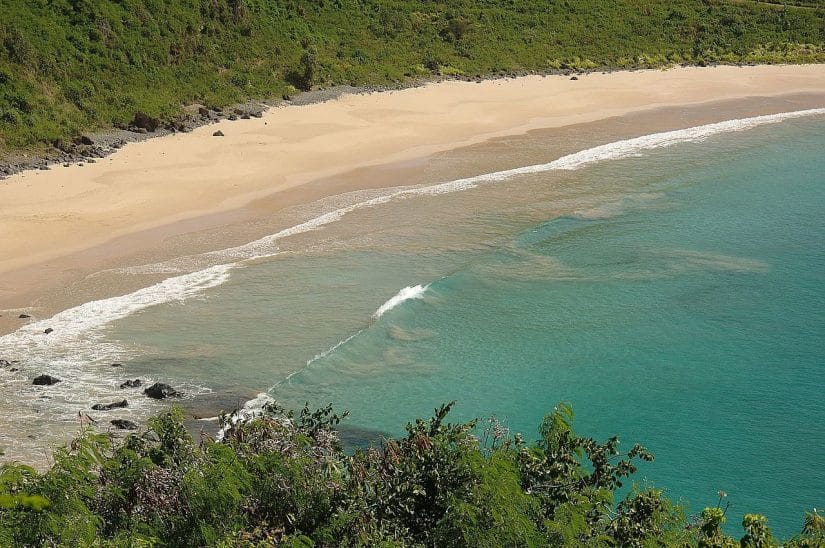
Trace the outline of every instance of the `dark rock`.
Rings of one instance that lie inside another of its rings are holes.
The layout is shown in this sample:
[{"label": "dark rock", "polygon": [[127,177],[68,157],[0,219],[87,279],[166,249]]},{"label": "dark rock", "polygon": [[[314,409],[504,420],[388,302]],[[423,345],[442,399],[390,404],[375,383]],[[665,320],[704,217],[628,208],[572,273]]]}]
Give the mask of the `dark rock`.
[{"label": "dark rock", "polygon": [[577,76],[573,76],[569,79],[572,81],[574,81],[578,80],[578,77]]},{"label": "dark rock", "polygon": [[94,143],[92,139],[85,135],[80,136],[73,139],[74,144],[79,145],[93,145]]},{"label": "dark rock", "polygon": [[159,119],[152,117],[141,111],[135,112],[135,114],[131,124],[134,128],[143,129],[149,132],[153,132],[156,131],[160,124]]},{"label": "dark rock", "polygon": [[42,165],[38,167],[40,168],[38,169],[43,170],[48,170],[51,168],[47,165]]},{"label": "dark rock", "polygon": [[251,118],[250,114],[246,113],[245,113],[241,115],[242,120],[243,119],[249,119]]},{"label": "dark rock", "polygon": [[70,167],[70,163],[65,163],[64,162],[63,167]]},{"label": "dark rock", "polygon": [[163,399],[169,397],[180,397],[182,394],[167,384],[163,383],[156,383],[145,389],[144,392],[148,397],[155,399]]},{"label": "dark rock", "polygon": [[234,114],[232,114],[227,118],[231,121],[235,121],[238,120],[238,116]]},{"label": "dark rock", "polygon": [[14,367],[13,367],[8,370],[11,372],[18,372],[19,370],[18,368]]},{"label": "dark rock", "polygon": [[131,421],[124,419],[114,419],[109,422],[118,429],[129,430],[135,430],[138,428],[137,424]]},{"label": "dark rock", "polygon": [[103,411],[107,411],[112,409],[128,407],[128,403],[125,399],[119,402],[115,402],[108,404],[96,404],[92,406],[92,410]]},{"label": "dark rock", "polygon": [[89,163],[96,163],[96,160],[93,158],[88,158],[86,161]]},{"label": "dark rock", "polygon": [[52,328],[46,328],[44,331],[45,334],[49,334],[53,332],[55,330]]},{"label": "dark rock", "polygon": [[213,133],[213,136],[220,137],[224,136],[224,133],[220,130],[218,130]]},{"label": "dark rock", "polygon": [[122,367],[122,364],[120,363],[113,363],[112,362],[111,367]]},{"label": "dark rock", "polygon": [[74,147],[72,144],[68,144],[61,139],[55,139],[52,143],[53,147],[63,152],[68,152],[72,151]]},{"label": "dark rock", "polygon": [[143,383],[140,379],[137,379],[133,380],[128,380],[119,385],[121,389],[132,388],[136,388],[141,387]]},{"label": "dark rock", "polygon": [[199,115],[203,117],[209,117],[209,109],[208,109],[204,107],[199,107],[198,110]]},{"label": "dark rock", "polygon": [[31,316],[27,314],[21,314],[17,317],[20,319],[26,319],[31,318]]},{"label": "dark rock", "polygon": [[9,361],[4,359],[0,359],[0,367],[7,367],[11,365],[11,361],[10,363]]},{"label": "dark rock", "polygon": [[251,113],[251,115],[256,118],[262,118],[263,114],[261,111],[258,111]]},{"label": "dark rock", "polygon": [[32,384],[40,386],[48,386],[53,385],[61,381],[58,379],[49,375],[44,374],[37,377],[33,380]]}]

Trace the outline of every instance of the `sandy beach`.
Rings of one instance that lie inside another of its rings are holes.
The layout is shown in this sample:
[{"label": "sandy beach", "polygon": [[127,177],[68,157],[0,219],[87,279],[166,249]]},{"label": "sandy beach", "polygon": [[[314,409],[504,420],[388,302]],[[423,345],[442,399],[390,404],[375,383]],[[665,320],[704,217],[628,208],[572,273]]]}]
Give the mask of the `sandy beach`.
[{"label": "sandy beach", "polygon": [[[238,209],[264,197],[270,204],[311,202],[324,190],[308,184],[358,169],[426,158],[432,154],[541,128],[558,128],[656,108],[803,93],[825,95],[825,65],[800,66],[716,67],[581,75],[577,81],[563,76],[534,77],[480,82],[444,82],[406,90],[365,95],[347,95],[327,103],[272,108],[259,119],[225,121],[184,134],[171,135],[134,144],[94,164],[22,173],[0,182],[0,307],[7,313],[31,307],[33,296],[47,285],[81,272],[91,256],[102,259],[109,252],[89,253],[116,240],[119,261],[128,256],[130,245],[148,247],[154,239],[208,226],[220,226],[236,220]],[[358,179],[350,177],[341,191],[358,189]],[[220,129],[222,137],[212,135]]]}]

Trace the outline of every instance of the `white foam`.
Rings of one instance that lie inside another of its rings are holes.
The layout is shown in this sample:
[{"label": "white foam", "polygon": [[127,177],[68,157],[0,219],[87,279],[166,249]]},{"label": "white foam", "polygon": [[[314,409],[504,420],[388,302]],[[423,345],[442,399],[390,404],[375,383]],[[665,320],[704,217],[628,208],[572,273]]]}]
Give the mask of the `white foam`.
[{"label": "white foam", "polygon": [[420,299],[429,287],[429,284],[425,285],[418,284],[420,285],[408,286],[403,288],[395,295],[388,300],[377,309],[373,315],[373,319],[378,319],[386,313],[404,302],[411,299]]},{"label": "white foam", "polygon": [[[91,301],[59,313],[49,319],[32,322],[22,327],[13,333],[0,338],[0,349],[16,349],[15,353],[53,347],[82,336],[112,322],[154,305],[184,300],[204,290],[223,284],[229,279],[231,269],[238,265],[230,264],[220,264],[195,272],[165,279],[158,283],[125,295],[99,300]],[[47,337],[43,331],[48,328],[55,330]]]}]

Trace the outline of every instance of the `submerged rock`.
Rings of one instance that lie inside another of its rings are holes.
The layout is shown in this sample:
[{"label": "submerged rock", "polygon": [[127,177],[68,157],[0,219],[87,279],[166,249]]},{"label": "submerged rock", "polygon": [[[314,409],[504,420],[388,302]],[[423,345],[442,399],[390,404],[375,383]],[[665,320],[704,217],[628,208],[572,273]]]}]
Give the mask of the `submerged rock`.
[{"label": "submerged rock", "polygon": [[20,319],[26,319],[31,318],[31,316],[27,314],[21,314],[17,317]]},{"label": "submerged rock", "polygon": [[48,386],[61,382],[61,380],[46,374],[38,376],[34,378],[32,383],[33,385]]},{"label": "submerged rock", "polygon": [[92,410],[103,411],[107,411],[112,409],[128,407],[128,403],[126,399],[118,402],[114,402],[109,404],[96,404],[92,406]]},{"label": "submerged rock", "polygon": [[135,430],[139,427],[137,424],[131,421],[124,419],[114,419],[109,422],[118,429],[131,430]]},{"label": "submerged rock", "polygon": [[46,328],[44,331],[45,334],[49,334],[53,332],[55,330],[52,328]]},{"label": "submerged rock", "polygon": [[169,397],[179,397],[183,395],[167,384],[163,383],[156,383],[145,389],[144,392],[148,397],[155,399],[163,399]]},{"label": "submerged rock", "polygon": [[119,385],[121,389],[132,388],[136,388],[141,387],[143,383],[140,379],[137,379],[133,380],[128,380]]}]

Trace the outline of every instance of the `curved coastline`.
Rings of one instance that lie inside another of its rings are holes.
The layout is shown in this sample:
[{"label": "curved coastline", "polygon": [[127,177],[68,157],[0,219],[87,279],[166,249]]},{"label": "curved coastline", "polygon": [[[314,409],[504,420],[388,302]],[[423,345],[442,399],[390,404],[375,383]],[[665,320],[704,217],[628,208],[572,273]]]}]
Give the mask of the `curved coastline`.
[{"label": "curved coastline", "polygon": [[[59,277],[61,286],[90,272],[79,273],[89,261],[88,251],[122,239],[138,240],[137,234],[155,234],[144,238],[142,250],[151,249],[158,239],[185,232],[205,221],[223,225],[243,208],[246,220],[262,213],[249,205],[260,201],[279,202],[291,191],[295,203],[310,203],[320,192],[302,194],[312,181],[328,180],[324,194],[398,184],[390,181],[369,186],[350,180],[336,188],[329,180],[366,167],[421,161],[433,154],[543,128],[561,128],[669,106],[696,106],[713,102],[761,97],[775,98],[794,93],[825,94],[825,65],[781,66],[692,68],[588,75],[575,82],[563,77],[530,77],[480,83],[446,82],[413,89],[367,95],[347,95],[326,103],[271,109],[262,118],[217,124],[228,135],[219,139],[211,137],[212,126],[184,135],[168,136],[133,144],[98,164],[14,175],[0,185],[0,275],[0,307],[8,313],[31,306],[48,283]],[[15,327],[0,317],[0,333]],[[724,112],[710,114],[710,122],[727,118]],[[773,106],[757,114],[790,110]],[[44,306],[41,316],[58,311],[54,307]],[[114,262],[123,265],[132,262],[121,256]],[[71,257],[87,254],[83,261],[71,261]],[[823,106],[825,99],[810,106]]]},{"label": "curved coastline", "polygon": [[[23,359],[25,354],[45,356],[41,368],[68,381],[53,392],[70,407],[79,405],[83,394],[95,399],[112,398],[106,388],[116,387],[119,380],[118,371],[104,373],[86,369],[85,363],[128,359],[128,347],[107,343],[99,344],[102,334],[100,330],[110,322],[148,307],[176,300],[185,300],[228,281],[232,270],[252,261],[277,255],[279,241],[294,235],[311,232],[339,220],[351,212],[414,196],[447,194],[507,180],[521,174],[560,170],[575,170],[594,163],[637,155],[643,151],[667,147],[680,143],[701,141],[714,135],[742,131],[795,118],[825,115],[825,107],[724,121],[665,132],[659,132],[596,146],[562,156],[548,163],[535,164],[432,184],[389,189],[373,197],[327,211],[309,220],[243,245],[202,254],[209,260],[216,262],[206,267],[168,277],[157,283],[120,296],[93,301],[65,310],[46,320],[36,320],[8,335],[0,337],[0,350],[6,358]],[[404,300],[417,297],[429,286],[417,286],[403,289],[375,312],[375,318]],[[253,412],[267,399],[265,393],[246,403],[243,413]],[[148,265],[158,272],[176,272],[175,264]],[[189,386],[186,391],[191,395],[207,394],[210,390],[201,386]],[[55,328],[54,334],[47,337],[42,332],[47,328]],[[353,335],[326,352],[331,352],[354,337]],[[142,406],[135,413],[151,412],[151,406],[144,410]],[[9,379],[16,386],[22,378]]]}]

